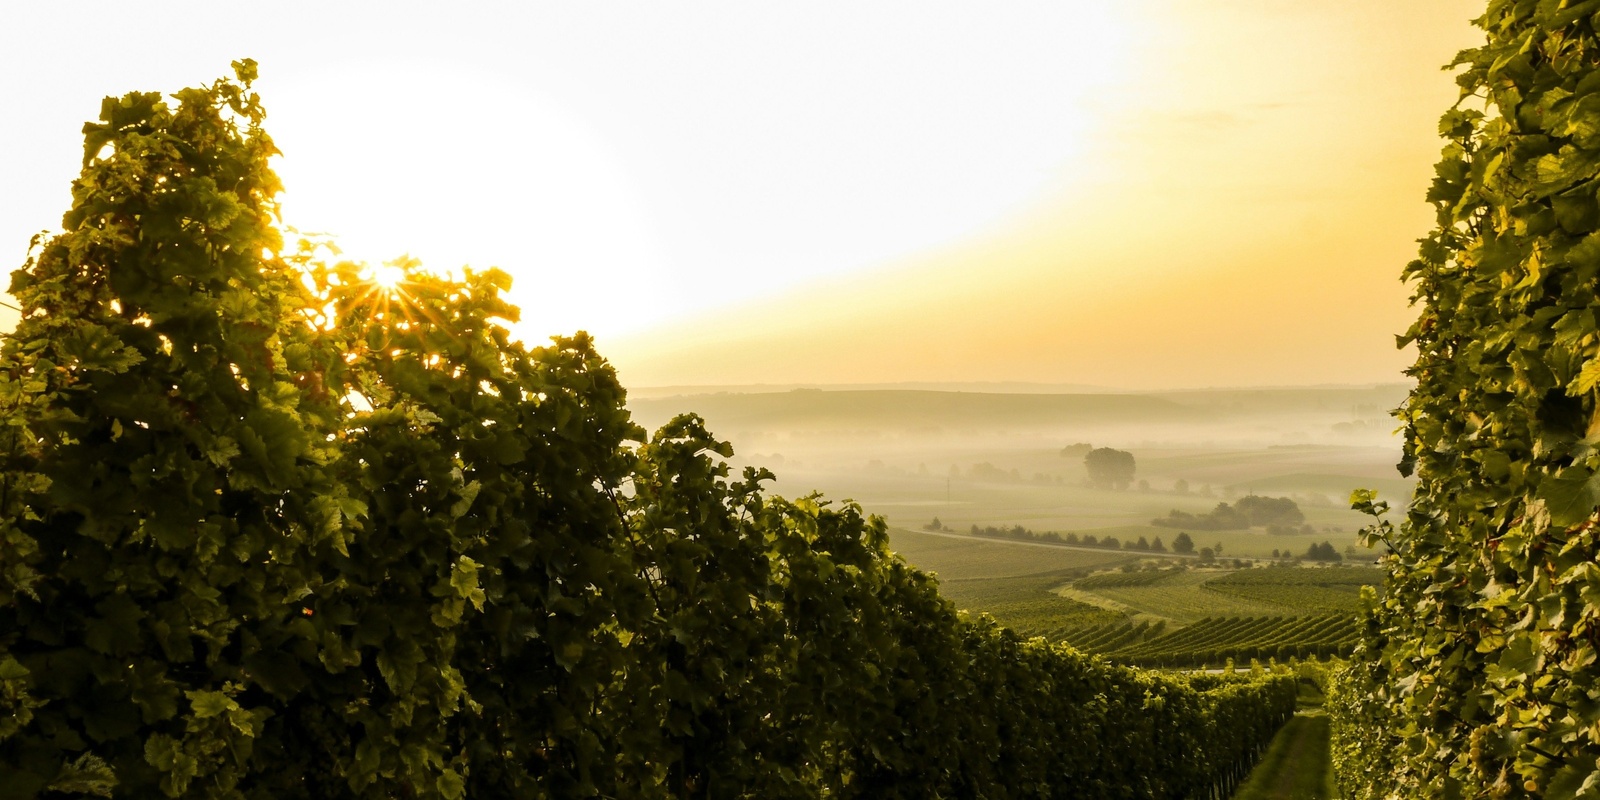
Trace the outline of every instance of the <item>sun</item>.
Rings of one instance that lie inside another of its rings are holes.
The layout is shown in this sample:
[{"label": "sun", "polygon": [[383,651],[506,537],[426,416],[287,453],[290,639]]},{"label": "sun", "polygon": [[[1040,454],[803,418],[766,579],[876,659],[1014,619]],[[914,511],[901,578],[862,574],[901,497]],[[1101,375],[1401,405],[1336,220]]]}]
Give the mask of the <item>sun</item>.
[{"label": "sun", "polygon": [[[328,234],[351,261],[379,264],[408,252],[410,274],[446,275],[464,266],[502,269],[515,279],[505,299],[523,311],[512,332],[532,343],[580,329],[604,336],[640,328],[676,308],[677,284],[670,280],[646,200],[624,162],[576,116],[532,87],[459,65],[362,62],[261,82],[263,97],[272,109],[271,135],[284,154],[274,165],[284,181],[284,222],[298,230]],[[395,299],[406,294],[406,270],[370,266],[363,273],[376,291]],[[427,98],[426,109],[413,107],[418,98]]]},{"label": "sun", "polygon": [[370,264],[366,265],[363,270],[363,278],[375,284],[381,290],[390,295],[399,293],[402,285],[407,281],[407,274],[404,268],[392,262],[374,265]]}]

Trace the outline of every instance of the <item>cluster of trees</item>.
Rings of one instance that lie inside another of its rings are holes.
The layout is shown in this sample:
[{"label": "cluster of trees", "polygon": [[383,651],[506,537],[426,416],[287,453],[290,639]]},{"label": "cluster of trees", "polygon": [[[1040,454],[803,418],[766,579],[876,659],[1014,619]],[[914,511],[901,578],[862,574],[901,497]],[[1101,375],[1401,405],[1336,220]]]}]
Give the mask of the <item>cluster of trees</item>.
[{"label": "cluster of trees", "polygon": [[[1091,534],[1079,534],[1075,532],[1060,533],[1053,531],[1036,532],[1024,526],[1016,525],[1009,527],[983,526],[972,524],[968,533],[973,536],[1019,540],[1034,540],[1067,545],[1159,553],[1168,552],[1160,537],[1155,537],[1153,541],[1141,536],[1136,540],[1124,542],[1113,536],[1097,537]],[[928,530],[949,530],[935,517],[930,524],[923,526]]]},{"label": "cluster of trees", "polygon": [[1200,515],[1173,509],[1167,517],[1153,519],[1150,523],[1157,526],[1201,530],[1241,530],[1253,527],[1267,527],[1270,533],[1297,533],[1303,531],[1304,515],[1293,499],[1286,497],[1275,498],[1250,495],[1241,498],[1231,505],[1223,501],[1206,514]]},{"label": "cluster of trees", "polygon": [[1302,557],[1307,560],[1326,562],[1339,562],[1343,560],[1342,554],[1327,540],[1319,544],[1311,544]]},{"label": "cluster of trees", "polygon": [[1091,485],[1101,488],[1124,490],[1132,483],[1136,470],[1135,459],[1131,453],[1111,448],[1097,448],[1085,453],[1084,462]]},{"label": "cluster of trees", "polygon": [[495,322],[516,317],[497,270],[452,280],[410,271],[397,291],[373,283],[355,263],[326,263],[311,246],[286,251],[272,223],[276,190],[251,61],[237,63],[237,79],[179,93],[173,106],[154,93],[108,100],[87,133],[85,164],[60,236],[43,241],[12,283],[23,320],[0,348],[0,413],[7,442],[0,468],[0,787],[5,795],[249,798],[464,797],[1211,797],[1244,770],[1294,709],[1293,679],[1158,676],[1119,667],[958,614],[929,578],[890,554],[883,521],[812,497],[790,502],[764,493],[765,470],[729,476],[729,448],[687,415],[648,437],[630,421],[615,374],[583,335],[529,351]]}]

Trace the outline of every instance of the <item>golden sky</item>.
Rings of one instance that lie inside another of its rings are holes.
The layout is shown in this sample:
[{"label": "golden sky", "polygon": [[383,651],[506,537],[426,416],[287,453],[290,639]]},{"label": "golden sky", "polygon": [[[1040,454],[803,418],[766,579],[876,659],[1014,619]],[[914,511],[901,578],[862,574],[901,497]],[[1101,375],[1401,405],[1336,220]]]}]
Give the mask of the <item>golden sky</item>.
[{"label": "golden sky", "polygon": [[1409,360],[1392,339],[1413,317],[1397,275],[1432,220],[1422,200],[1439,147],[1435,119],[1457,97],[1450,76],[1439,69],[1459,49],[1474,43],[1471,2],[1297,4],[1260,1],[1138,4],[1137,70],[1096,115],[1086,151],[1065,168],[1069,180],[1010,221],[953,247],[931,249],[882,270],[860,273],[616,343],[609,351],[632,383],[944,380],[1041,381],[1140,388],[1394,381]]},{"label": "golden sky", "polygon": [[727,2],[478,3],[461,10],[434,3],[287,5],[280,14],[173,1],[104,8],[90,17],[46,3],[15,13],[0,54],[0,83],[22,123],[0,127],[0,235],[20,265],[30,233],[57,225],[80,154],[79,128],[103,95],[204,83],[245,55],[260,61],[269,130],[282,146],[286,223],[335,234],[350,254],[378,261],[410,252],[436,267],[500,265],[515,275],[527,340],[585,327],[632,385],[767,382],[1026,381],[1148,387],[1396,381],[1407,359],[1392,344],[1411,316],[1397,275],[1430,223],[1422,198],[1438,148],[1435,119],[1456,97],[1442,63],[1477,39],[1467,22],[1482,4],[1455,0],[1149,0],[967,4],[928,2],[757,4]]}]

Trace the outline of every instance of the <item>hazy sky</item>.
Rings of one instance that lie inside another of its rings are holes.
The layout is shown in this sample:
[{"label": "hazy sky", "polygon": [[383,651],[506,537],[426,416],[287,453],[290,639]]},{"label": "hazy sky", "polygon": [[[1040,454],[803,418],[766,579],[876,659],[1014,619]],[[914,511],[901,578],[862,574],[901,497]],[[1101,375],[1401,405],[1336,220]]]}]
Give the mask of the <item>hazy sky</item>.
[{"label": "hazy sky", "polygon": [[434,265],[500,265],[516,276],[526,339],[587,327],[631,384],[1013,380],[1133,386],[1241,385],[1395,380],[1406,359],[1392,344],[1411,316],[1397,275],[1431,219],[1422,197],[1438,147],[1435,118],[1456,96],[1442,63],[1477,39],[1467,22],[1482,4],[1455,0],[1132,0],[1052,3],[486,3],[280,4],[271,10],[210,3],[40,4],[0,12],[0,83],[10,106],[0,134],[0,237],[20,265],[30,233],[58,225],[81,155],[80,127],[107,93],[176,89],[222,76],[232,58],[257,58],[270,131],[282,149],[286,223],[337,235],[348,253],[377,260],[409,252]]}]

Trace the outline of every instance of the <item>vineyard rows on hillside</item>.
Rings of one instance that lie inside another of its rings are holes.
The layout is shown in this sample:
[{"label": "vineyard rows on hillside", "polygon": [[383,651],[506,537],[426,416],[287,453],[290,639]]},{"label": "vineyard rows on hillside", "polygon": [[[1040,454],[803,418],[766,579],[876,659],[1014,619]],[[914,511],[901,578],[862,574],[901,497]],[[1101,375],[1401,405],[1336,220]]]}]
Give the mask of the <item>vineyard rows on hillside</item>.
[{"label": "vineyard rows on hillside", "polygon": [[1362,587],[1381,584],[1381,571],[1371,567],[1266,567],[1232,570],[1181,568],[1139,568],[1137,558],[1098,572],[1072,555],[1073,568],[1028,572],[1039,563],[1025,547],[910,536],[919,563],[935,557],[945,573],[940,591],[963,609],[985,612],[1021,635],[1059,642],[1127,664],[1176,667],[1219,666],[1231,658],[1240,663],[1255,659],[1317,658],[1348,654],[1356,639],[1355,619]]}]

